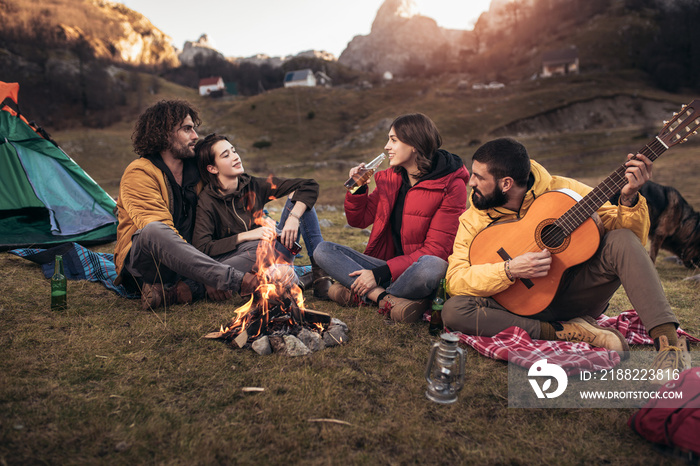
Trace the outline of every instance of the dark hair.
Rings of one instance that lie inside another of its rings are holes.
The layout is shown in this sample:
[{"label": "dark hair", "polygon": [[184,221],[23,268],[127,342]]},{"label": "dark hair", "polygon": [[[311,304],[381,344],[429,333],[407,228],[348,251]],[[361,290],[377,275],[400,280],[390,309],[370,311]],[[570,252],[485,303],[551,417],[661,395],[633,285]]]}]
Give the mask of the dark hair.
[{"label": "dark hair", "polygon": [[169,148],[170,133],[189,115],[192,119],[195,126],[199,126],[201,122],[197,110],[184,100],[172,100],[168,101],[162,100],[147,109],[138,117],[132,137],[134,151],[141,157],[159,153]]},{"label": "dark hair", "polygon": [[[421,176],[425,175],[431,171],[434,154],[439,149],[442,144],[442,139],[436,126],[432,120],[424,114],[418,113],[401,115],[395,119],[391,125],[393,127],[397,137],[400,141],[415,148],[418,153],[416,160],[416,164]],[[399,172],[406,169],[402,167],[396,167],[395,171]]]},{"label": "dark hair", "polygon": [[526,187],[530,172],[530,159],[526,149],[522,144],[515,140],[510,138],[500,138],[488,142],[479,147],[472,157],[472,161],[477,161],[481,163],[486,164],[489,172],[496,180],[511,176],[518,187]]},{"label": "dark hair", "polygon": [[210,165],[216,165],[216,155],[213,150],[213,145],[218,142],[224,140],[230,142],[226,136],[215,134],[217,133],[212,133],[197,142],[195,146],[195,155],[198,165],[201,179],[205,185],[210,183],[215,187],[220,188],[222,187],[216,175],[209,172],[207,168]]}]

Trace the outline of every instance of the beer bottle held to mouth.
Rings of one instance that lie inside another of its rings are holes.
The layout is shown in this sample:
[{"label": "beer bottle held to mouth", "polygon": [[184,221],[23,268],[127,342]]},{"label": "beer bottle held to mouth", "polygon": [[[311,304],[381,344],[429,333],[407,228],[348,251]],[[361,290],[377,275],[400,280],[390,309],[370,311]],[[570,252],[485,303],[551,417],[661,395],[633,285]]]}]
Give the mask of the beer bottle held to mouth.
[{"label": "beer bottle held to mouth", "polygon": [[376,170],[386,157],[386,156],[383,152],[374,159],[363,167],[360,168],[357,173],[356,173],[343,184],[349,192],[353,194],[361,187],[368,183],[369,180]]}]

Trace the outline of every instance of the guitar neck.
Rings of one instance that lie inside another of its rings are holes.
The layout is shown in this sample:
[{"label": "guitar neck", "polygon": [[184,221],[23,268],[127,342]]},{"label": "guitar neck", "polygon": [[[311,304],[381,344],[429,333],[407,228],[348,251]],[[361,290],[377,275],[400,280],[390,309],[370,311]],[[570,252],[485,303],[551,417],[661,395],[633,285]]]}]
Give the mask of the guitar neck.
[{"label": "guitar neck", "polygon": [[[597,210],[615,194],[621,190],[627,183],[625,173],[627,168],[624,164],[619,167],[581,200],[558,219],[555,223],[564,231],[567,236],[593,215]],[[639,152],[647,157],[653,162],[669,148],[658,137],[642,148]]]}]

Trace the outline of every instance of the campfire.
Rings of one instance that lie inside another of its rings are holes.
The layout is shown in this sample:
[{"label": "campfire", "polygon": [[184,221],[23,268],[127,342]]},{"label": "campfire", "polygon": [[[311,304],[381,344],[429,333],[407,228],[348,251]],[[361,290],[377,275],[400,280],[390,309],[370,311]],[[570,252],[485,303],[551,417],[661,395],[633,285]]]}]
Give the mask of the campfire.
[{"label": "campfire", "polygon": [[305,308],[303,294],[297,283],[293,266],[279,261],[275,252],[275,239],[260,241],[257,251],[257,258],[254,270],[259,284],[246,304],[235,310],[234,316],[229,323],[218,331],[207,334],[204,338],[224,340],[234,348],[243,348],[250,347],[260,354],[278,352],[290,355],[303,355],[328,347],[344,343],[347,339],[348,328],[342,321],[332,318],[329,314]]}]

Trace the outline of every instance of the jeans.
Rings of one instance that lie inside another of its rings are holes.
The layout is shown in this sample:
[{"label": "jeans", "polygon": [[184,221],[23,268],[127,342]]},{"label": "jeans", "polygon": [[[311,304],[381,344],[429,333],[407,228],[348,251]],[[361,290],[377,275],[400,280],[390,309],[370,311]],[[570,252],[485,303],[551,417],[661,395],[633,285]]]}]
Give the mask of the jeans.
[{"label": "jeans", "polygon": [[132,245],[125,260],[124,267],[136,280],[146,283],[162,283],[166,285],[171,285],[183,278],[190,279],[193,283],[188,283],[194,292],[196,284],[202,284],[210,286],[218,290],[230,290],[234,292],[239,292],[244,272],[229,265],[224,264],[206,255],[180,237],[173,229],[161,222],[150,223],[132,235]]},{"label": "jeans", "polygon": [[[246,241],[238,245],[235,250],[225,254],[213,257],[215,260],[242,272],[252,272],[257,261],[258,257],[258,248],[263,246],[266,250],[268,247],[264,242],[260,240],[254,241]],[[274,257],[267,257],[263,264],[268,269],[272,262],[277,265],[272,268],[279,271],[285,271],[280,275],[290,275],[289,281],[298,285],[301,283],[296,275],[292,266],[293,256],[279,241],[274,240],[272,244],[275,249],[273,253]]]},{"label": "jeans", "polygon": [[[313,258],[313,254],[316,248],[323,240],[318,219],[316,210],[312,207],[311,209],[307,209],[300,218],[300,232],[310,258]],[[280,230],[284,225],[294,205],[288,198],[280,216],[279,226]]]},{"label": "jeans", "polygon": [[[396,280],[378,284],[378,286],[385,288],[388,293],[394,296],[409,299],[423,299],[433,294],[439,285],[441,279],[445,277],[448,265],[447,261],[435,256],[426,255],[421,257],[404,271]],[[388,263],[383,260],[363,254],[349,247],[325,241],[318,245],[314,252],[316,263],[334,279],[349,289],[356,278],[349,276],[350,273],[364,269],[370,270]]]},{"label": "jeans", "polygon": [[443,322],[449,328],[466,334],[480,336],[493,336],[511,326],[522,328],[534,339],[540,338],[540,321],[566,321],[582,316],[599,317],[606,309],[609,301],[621,284],[624,288],[631,303],[648,331],[657,326],[666,323],[679,324],[666,297],[654,265],[638,238],[629,229],[617,229],[607,233],[602,240],[598,250],[590,260],[566,270],[551,304],[540,313],[530,316],[522,316],[511,313],[492,298],[465,296],[452,296],[444,305],[442,315]]}]

